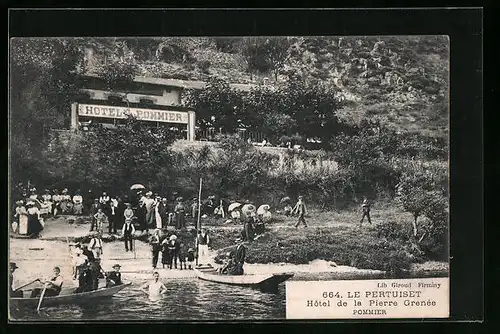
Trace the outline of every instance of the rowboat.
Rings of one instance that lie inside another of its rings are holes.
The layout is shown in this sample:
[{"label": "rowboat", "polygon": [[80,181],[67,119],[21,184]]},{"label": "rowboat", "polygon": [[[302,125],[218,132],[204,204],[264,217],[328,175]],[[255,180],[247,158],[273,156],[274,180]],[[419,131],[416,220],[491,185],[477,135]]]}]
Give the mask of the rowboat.
[{"label": "rowboat", "polygon": [[[78,293],[74,293],[74,288],[68,289],[62,289],[61,293],[57,296],[43,298],[42,305],[45,306],[54,306],[68,304],[79,304],[92,302],[96,299],[110,297],[132,284],[131,282],[126,283],[108,288],[103,288],[93,291]],[[10,298],[11,305],[18,307],[29,307],[36,308],[40,299],[39,297],[31,298],[21,298],[18,297],[14,298]]]},{"label": "rowboat", "polygon": [[197,277],[202,280],[224,284],[258,288],[262,289],[275,288],[281,283],[282,283],[294,276],[294,274],[290,273],[266,274],[233,275],[226,275],[218,273],[215,268],[195,268],[194,270]]}]

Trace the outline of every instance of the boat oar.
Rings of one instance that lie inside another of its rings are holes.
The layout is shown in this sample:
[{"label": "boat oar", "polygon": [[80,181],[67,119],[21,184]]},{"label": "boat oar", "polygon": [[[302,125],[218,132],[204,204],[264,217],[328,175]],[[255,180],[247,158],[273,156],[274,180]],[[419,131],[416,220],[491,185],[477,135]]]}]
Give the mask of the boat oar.
[{"label": "boat oar", "polygon": [[44,288],[41,294],[39,302],[37,308],[37,312],[41,311],[40,310],[41,305],[45,294],[47,287],[47,283],[44,287]]},{"label": "boat oar", "polygon": [[41,279],[36,279],[32,281],[31,282],[21,286],[15,289],[14,292],[15,292],[23,288],[36,282],[40,280]]}]

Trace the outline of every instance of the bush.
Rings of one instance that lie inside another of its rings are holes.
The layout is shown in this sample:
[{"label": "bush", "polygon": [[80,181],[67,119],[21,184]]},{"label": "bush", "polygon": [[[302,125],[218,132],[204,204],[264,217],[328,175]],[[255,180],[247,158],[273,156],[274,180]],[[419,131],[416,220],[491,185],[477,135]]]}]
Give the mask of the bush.
[{"label": "bush", "polygon": [[211,66],[210,61],[206,60],[201,61],[197,62],[197,65],[198,69],[204,73],[208,74],[209,72],[210,64]]}]

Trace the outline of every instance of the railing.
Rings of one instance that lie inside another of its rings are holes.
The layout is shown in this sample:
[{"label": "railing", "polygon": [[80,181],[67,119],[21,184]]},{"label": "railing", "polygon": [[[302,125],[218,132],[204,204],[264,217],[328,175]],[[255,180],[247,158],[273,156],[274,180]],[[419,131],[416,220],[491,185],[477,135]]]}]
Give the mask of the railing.
[{"label": "railing", "polygon": [[[217,141],[217,137],[221,135],[226,134],[220,129],[211,128],[203,130],[196,130],[196,140],[201,141]],[[266,138],[264,134],[257,132],[250,131],[246,130],[241,130],[237,132],[240,137],[246,141],[250,140],[253,143],[262,143]]]}]

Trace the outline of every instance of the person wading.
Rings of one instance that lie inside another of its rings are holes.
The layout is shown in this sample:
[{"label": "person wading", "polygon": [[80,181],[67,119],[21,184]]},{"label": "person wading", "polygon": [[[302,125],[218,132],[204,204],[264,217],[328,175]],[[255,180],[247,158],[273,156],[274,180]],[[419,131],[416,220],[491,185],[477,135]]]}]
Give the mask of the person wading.
[{"label": "person wading", "polygon": [[141,290],[145,293],[151,298],[149,299],[157,299],[167,292],[167,289],[163,283],[159,281],[159,274],[156,270],[153,274],[153,280],[144,284],[141,286]]},{"label": "person wading", "polygon": [[292,211],[292,214],[297,213],[298,215],[298,221],[296,225],[295,224],[296,229],[301,223],[304,224],[304,227],[307,227],[306,221],[305,221],[304,217],[307,213],[307,209],[303,200],[303,198],[304,197],[300,196],[298,197],[298,201]]}]

